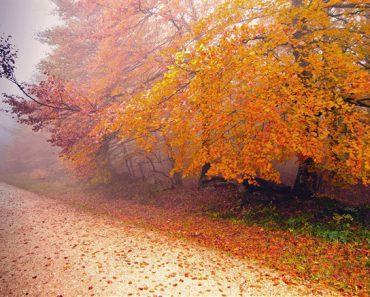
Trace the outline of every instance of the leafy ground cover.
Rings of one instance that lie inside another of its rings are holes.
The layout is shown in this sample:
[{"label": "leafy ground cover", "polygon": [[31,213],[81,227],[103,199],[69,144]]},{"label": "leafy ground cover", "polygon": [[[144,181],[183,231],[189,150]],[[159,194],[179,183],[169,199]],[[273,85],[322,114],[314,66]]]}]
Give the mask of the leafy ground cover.
[{"label": "leafy ground cover", "polygon": [[[203,191],[184,189],[149,193],[145,187],[139,187],[141,191],[137,191],[137,185],[119,185],[94,189],[68,188],[55,184],[51,187],[46,181],[36,186],[31,181],[7,180],[20,187],[30,188],[34,191],[68,201],[78,207],[104,214],[113,215],[123,220],[128,220],[144,227],[161,231],[172,236],[184,238],[194,241],[202,245],[215,248],[242,258],[253,259],[269,267],[277,269],[281,272],[279,278],[275,279],[277,285],[282,282],[292,285],[303,281],[319,296],[320,288],[329,287],[337,289],[344,296],[369,296],[369,245],[368,208],[338,208],[336,204],[328,200],[314,200],[306,202],[290,201],[289,203],[271,204],[252,202],[241,207],[238,203],[239,198],[235,193],[224,191]],[[55,191],[50,190],[54,187]]]},{"label": "leafy ground cover", "polygon": [[296,235],[306,235],[320,238],[327,241],[347,243],[348,242],[365,242],[370,245],[369,219],[370,211],[369,205],[365,205],[356,207],[349,207],[327,198],[317,198],[309,201],[288,200],[281,203],[268,203],[252,202],[243,206],[240,211],[219,213],[219,212],[210,213],[210,217],[228,219],[242,223],[251,226],[260,226],[270,230],[282,230],[287,231]]}]

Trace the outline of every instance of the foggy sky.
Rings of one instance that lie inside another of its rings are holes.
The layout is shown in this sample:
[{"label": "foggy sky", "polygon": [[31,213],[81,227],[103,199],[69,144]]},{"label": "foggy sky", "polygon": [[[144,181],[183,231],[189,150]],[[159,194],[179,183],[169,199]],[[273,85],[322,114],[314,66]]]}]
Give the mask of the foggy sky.
[{"label": "foggy sky", "polygon": [[[24,81],[30,82],[36,71],[36,66],[40,59],[46,55],[50,50],[47,45],[42,44],[36,40],[37,33],[58,24],[58,17],[52,13],[55,7],[51,0],[0,0],[0,34],[8,35],[12,35],[12,43],[19,49],[18,58],[16,62],[16,76],[19,82]],[[0,111],[0,146],[10,141],[12,133],[12,129],[16,126],[16,122],[6,113]],[[17,93],[17,89],[4,79],[0,79],[0,93]],[[0,109],[6,107],[0,100]]]}]

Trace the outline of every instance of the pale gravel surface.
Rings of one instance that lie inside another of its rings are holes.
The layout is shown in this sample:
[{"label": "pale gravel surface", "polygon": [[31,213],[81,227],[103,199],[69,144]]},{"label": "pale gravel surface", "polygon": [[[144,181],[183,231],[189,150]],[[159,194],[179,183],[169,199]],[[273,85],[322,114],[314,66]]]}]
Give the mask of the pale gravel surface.
[{"label": "pale gravel surface", "polygon": [[[234,258],[213,250],[200,247],[182,240],[174,240],[154,231],[147,230],[121,222],[116,218],[112,218],[25,191],[0,182],[0,296],[61,296],[65,297],[90,296],[206,296],[214,297],[221,296],[305,296],[310,295],[304,286],[289,286],[284,283],[275,284],[270,278],[277,273],[250,262]],[[326,292],[323,296],[336,296],[331,292]]]}]

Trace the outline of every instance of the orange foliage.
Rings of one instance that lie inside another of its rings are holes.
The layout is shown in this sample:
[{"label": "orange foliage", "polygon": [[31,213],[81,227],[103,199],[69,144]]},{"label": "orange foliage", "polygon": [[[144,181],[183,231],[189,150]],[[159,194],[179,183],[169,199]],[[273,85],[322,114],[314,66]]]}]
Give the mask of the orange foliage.
[{"label": "orange foliage", "polygon": [[41,70],[53,76],[56,81],[61,80],[69,92],[55,94],[43,85],[36,86],[36,90],[44,89],[42,101],[52,102],[58,105],[72,103],[78,108],[66,117],[58,110],[34,111],[29,117],[40,119],[51,131],[53,135],[52,141],[63,148],[63,157],[71,161],[69,167],[80,175],[88,176],[97,171],[104,171],[106,166],[105,154],[106,144],[110,139],[114,138],[114,134],[107,131],[97,133],[93,130],[97,122],[103,119],[108,120],[115,116],[117,111],[117,102],[124,103],[133,95],[149,88],[154,80],[162,76],[172,61],[172,53],[176,52],[181,44],[182,36],[190,31],[190,24],[206,13],[218,1],[203,1],[199,3],[193,0],[175,1],[146,1],[136,0],[124,1],[102,0],[97,1],[83,0],[79,1],[65,0],[57,0],[56,4],[58,8],[57,12],[64,21],[63,25],[46,31],[40,34],[41,40],[53,46],[54,50],[40,65]]},{"label": "orange foliage", "polygon": [[182,172],[186,175],[197,175],[201,166],[207,163],[211,164],[210,174],[220,174],[228,179],[251,179],[256,176],[276,181],[280,179],[279,173],[271,164],[276,161],[284,162],[297,155],[299,160],[311,158],[319,169],[326,170],[339,181],[355,184],[360,180],[366,185],[369,181],[370,166],[368,97],[369,91],[368,53],[369,27],[366,17],[370,5],[358,0],[340,2],[333,0],[284,0],[268,1],[256,0],[200,1],[134,0],[124,1],[102,0],[57,0],[58,12],[66,24],[41,34],[41,39],[55,47],[54,51],[41,65],[41,69],[50,75],[47,80],[32,88],[31,92],[37,99],[30,103],[15,97],[7,101],[22,121],[38,128],[48,128],[52,134],[52,142],[61,147],[65,158],[72,161],[72,166],[85,174],[106,167],[106,144],[117,136],[122,142],[134,141],[144,150],[148,151],[164,149],[174,164],[173,172]]},{"label": "orange foliage", "polygon": [[286,161],[296,154],[303,159],[311,157],[320,168],[335,172],[337,180],[355,183],[360,179],[367,185],[370,171],[369,125],[366,101],[369,90],[369,74],[366,68],[369,26],[365,16],[367,5],[355,0],[346,2],[347,6],[341,6],[335,1],[305,1],[301,7],[293,7],[289,1],[240,1],[226,1],[212,14],[194,24],[181,50],[176,53],[174,62],[162,78],[156,81],[149,91],[142,92],[115,106],[114,118],[104,118],[99,127],[100,131],[117,132],[124,140],[134,138],[146,149],[151,149],[161,134],[170,148],[169,152],[176,163],[176,170],[180,170],[189,175],[197,174],[201,166],[207,162],[212,163],[210,174],[221,174],[228,179],[249,179],[257,175],[267,179],[279,181],[279,174],[272,166],[272,160]]}]

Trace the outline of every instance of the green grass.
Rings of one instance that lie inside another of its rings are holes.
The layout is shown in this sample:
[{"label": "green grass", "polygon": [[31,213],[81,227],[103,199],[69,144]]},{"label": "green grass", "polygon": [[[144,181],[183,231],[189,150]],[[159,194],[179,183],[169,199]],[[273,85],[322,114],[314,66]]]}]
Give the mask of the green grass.
[{"label": "green grass", "polygon": [[262,227],[267,230],[282,231],[287,231],[297,235],[308,235],[322,239],[326,241],[347,243],[348,242],[366,242],[370,245],[370,235],[368,223],[366,220],[366,212],[367,206],[354,209],[350,212],[336,213],[333,208],[310,210],[301,210],[292,208],[290,209],[285,206],[281,208],[275,205],[258,205],[254,204],[246,207],[240,213],[224,212],[226,213],[214,212],[209,213],[209,216],[215,219],[226,219],[232,221],[233,223],[238,222],[251,226],[257,226]]}]

